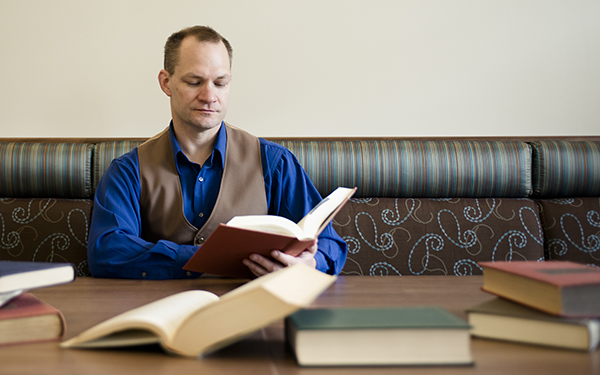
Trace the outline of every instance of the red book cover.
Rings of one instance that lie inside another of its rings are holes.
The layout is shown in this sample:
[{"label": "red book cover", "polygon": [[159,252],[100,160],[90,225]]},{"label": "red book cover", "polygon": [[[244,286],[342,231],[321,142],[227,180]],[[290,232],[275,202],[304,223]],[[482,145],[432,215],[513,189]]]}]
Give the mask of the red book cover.
[{"label": "red book cover", "polygon": [[299,240],[293,237],[238,228],[220,224],[217,228],[186,264],[183,268],[192,271],[246,279],[255,277],[251,271],[242,263],[243,259],[247,259],[250,254],[254,253],[269,257],[272,250],[281,250],[291,255],[298,256],[313,240]]},{"label": "red book cover", "polygon": [[[243,260],[248,258],[253,253],[269,257],[272,250],[280,250],[295,257],[308,247],[318,236],[355,192],[358,189],[340,187],[326,197],[305,216],[301,221],[302,228],[306,231],[306,224],[310,229],[306,232],[294,235],[288,235],[276,234],[262,227],[248,224],[267,224],[264,219],[274,217],[269,215],[245,216],[234,217],[234,219],[246,218],[253,221],[244,223],[247,225],[220,224],[216,229],[183,267],[183,269],[191,271],[245,279],[254,277],[253,273],[243,264]],[[287,226],[287,231],[280,231],[276,233],[296,233]],[[278,223],[281,228],[283,223]]]},{"label": "red book cover", "polygon": [[56,340],[60,338],[64,335],[66,327],[64,316],[58,309],[42,301],[30,293],[25,293],[13,299],[0,308],[0,346],[4,345],[47,341]]},{"label": "red book cover", "polygon": [[536,280],[557,286],[561,288],[572,286],[595,284],[600,284],[600,268],[593,267],[566,261],[545,261],[541,262],[514,261],[510,262],[480,262],[481,267],[486,267]]},{"label": "red book cover", "polygon": [[595,267],[566,261],[554,261],[534,262],[517,261],[513,262],[484,262],[478,263],[483,267],[484,277],[483,290],[554,315],[569,317],[600,317],[600,269]]}]

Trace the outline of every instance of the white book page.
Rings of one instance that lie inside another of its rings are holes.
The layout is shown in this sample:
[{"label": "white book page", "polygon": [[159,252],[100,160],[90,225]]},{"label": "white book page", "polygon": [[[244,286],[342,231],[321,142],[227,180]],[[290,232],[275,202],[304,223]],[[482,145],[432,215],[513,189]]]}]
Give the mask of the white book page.
[{"label": "white book page", "polygon": [[355,190],[349,188],[339,187],[330,194],[318,204],[297,224],[286,218],[274,215],[251,215],[237,216],[231,219],[227,224],[229,226],[244,229],[295,237],[301,240],[311,239],[316,238],[324,222],[327,222],[330,217],[333,213],[349,196]]},{"label": "white book page", "polygon": [[273,215],[247,215],[245,216],[237,216],[231,219],[227,224],[229,226],[244,229],[254,230],[258,231],[295,237],[301,239],[307,236],[297,224],[286,218]]},{"label": "white book page", "polygon": [[77,346],[92,340],[87,346],[116,346],[126,345],[127,341],[120,342],[114,337],[108,340],[100,340],[96,345],[92,342],[99,338],[121,331],[130,331],[133,337],[129,337],[128,332],[124,332],[121,339],[127,340],[131,343],[135,342],[134,337],[140,335],[141,342],[152,342],[147,334],[139,335],[138,330],[147,330],[153,333],[163,340],[168,341],[172,340],[180,326],[188,316],[219,300],[218,296],[208,291],[192,290],[175,294],[150,303],[123,313],[105,321],[87,330],[70,340],[63,343],[62,347]]},{"label": "white book page", "polygon": [[16,291],[1,293],[0,296],[0,307],[7,303],[14,298],[24,293],[26,291],[24,290],[16,290]]},{"label": "white book page", "polygon": [[345,201],[345,200],[353,189],[343,187],[339,187],[326,197],[305,216],[298,224],[298,225],[304,232],[308,238],[315,238],[322,225],[332,214],[341,203]]}]

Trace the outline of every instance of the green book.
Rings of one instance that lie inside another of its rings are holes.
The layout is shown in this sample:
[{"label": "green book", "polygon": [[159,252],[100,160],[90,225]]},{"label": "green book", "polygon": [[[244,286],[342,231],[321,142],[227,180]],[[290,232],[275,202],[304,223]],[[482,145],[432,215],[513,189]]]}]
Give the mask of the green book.
[{"label": "green book", "polygon": [[303,309],[286,318],[286,338],[296,357],[299,364],[305,366],[433,365],[473,365],[470,349],[469,326],[467,322],[439,307],[376,307],[372,308],[331,308]]}]

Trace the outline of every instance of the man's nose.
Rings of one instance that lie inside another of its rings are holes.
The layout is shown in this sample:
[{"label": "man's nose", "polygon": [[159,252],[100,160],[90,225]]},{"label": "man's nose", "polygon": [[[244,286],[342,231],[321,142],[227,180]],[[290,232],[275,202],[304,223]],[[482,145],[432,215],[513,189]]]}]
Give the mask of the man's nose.
[{"label": "man's nose", "polygon": [[217,97],[216,93],[216,89],[213,84],[208,83],[208,84],[203,85],[199,91],[198,95],[198,99],[201,101],[211,103],[216,101]]}]

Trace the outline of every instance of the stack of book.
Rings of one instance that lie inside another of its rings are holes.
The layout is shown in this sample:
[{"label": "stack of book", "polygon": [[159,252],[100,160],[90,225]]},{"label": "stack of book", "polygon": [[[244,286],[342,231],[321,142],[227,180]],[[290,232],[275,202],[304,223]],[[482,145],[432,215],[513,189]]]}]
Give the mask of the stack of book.
[{"label": "stack of book", "polygon": [[65,322],[62,313],[54,307],[42,301],[27,291],[33,289],[71,282],[75,279],[75,270],[72,264],[64,263],[54,263],[7,261],[0,261],[0,346],[4,345],[57,340],[65,333]]},{"label": "stack of book", "polygon": [[578,350],[594,351],[600,343],[600,268],[564,261],[528,262],[518,261],[516,262],[480,262],[484,272],[484,282],[482,289],[500,297],[467,310],[468,319],[472,327],[472,336]]}]

